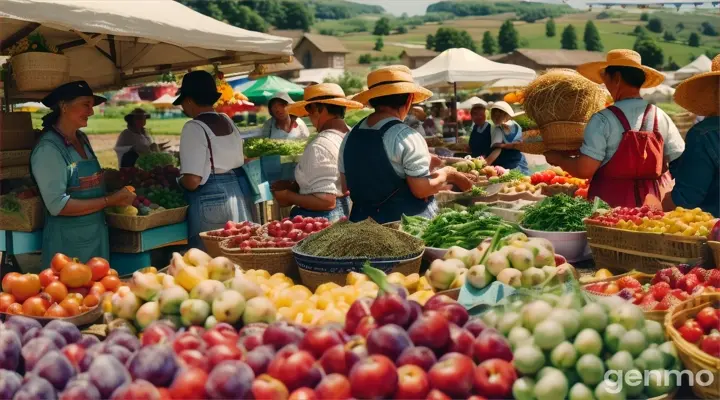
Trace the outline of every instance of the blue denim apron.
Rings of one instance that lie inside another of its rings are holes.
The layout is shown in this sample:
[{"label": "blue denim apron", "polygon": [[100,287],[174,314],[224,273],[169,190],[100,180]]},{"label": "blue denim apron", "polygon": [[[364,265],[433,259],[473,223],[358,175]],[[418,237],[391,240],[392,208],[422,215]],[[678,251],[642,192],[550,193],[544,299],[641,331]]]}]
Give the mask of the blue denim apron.
[{"label": "blue denim apron", "polygon": [[336,200],[336,206],[333,210],[327,211],[316,211],[303,208],[294,205],[291,210],[290,217],[298,216],[318,218],[316,217],[326,218],[333,223],[343,217],[347,217],[350,213],[350,205],[347,197],[338,197]]},{"label": "blue denim apron", "polygon": [[349,132],[343,155],[346,181],[353,204],[349,219],[356,222],[371,218],[380,223],[399,221],[403,214],[410,216],[421,215],[431,218],[438,209],[433,197],[427,200],[416,198],[412,193],[406,179],[398,176],[393,167],[385,151],[383,140],[384,135],[392,127],[403,122],[399,120],[394,120],[387,123],[379,130],[369,129],[361,129],[364,120],[359,123]]},{"label": "blue denim apron", "polygon": [[482,157],[487,158],[492,151],[491,142],[491,132],[492,128],[490,124],[486,122],[483,129],[481,131],[477,125],[474,126],[470,136],[469,143],[472,158]]},{"label": "blue denim apron", "polygon": [[208,180],[194,191],[184,190],[184,197],[189,205],[187,218],[188,230],[188,242],[189,246],[200,249],[205,249],[199,234],[203,232],[222,228],[227,221],[253,221],[252,206],[252,201],[247,195],[252,193],[245,171],[240,167],[221,174],[216,175],[211,142],[205,124],[200,123],[204,131],[210,155],[211,172]]},{"label": "blue denim apron", "polygon": [[[53,216],[48,213],[46,208],[43,234],[42,261],[42,266],[49,266],[51,260],[56,253],[62,253],[72,258],[77,258],[82,262],[86,262],[93,257],[102,257],[109,260],[110,253],[108,228],[106,224],[104,210],[81,216]],[[70,151],[75,151],[73,147],[67,145],[63,136],[54,130],[45,133],[42,140],[52,143],[65,160],[68,180],[67,192],[71,199],[95,199],[106,195],[103,173],[96,156],[85,136],[79,133],[82,144],[90,150],[89,159],[73,162]]]},{"label": "blue denim apron", "polygon": [[[526,158],[519,150],[511,149],[503,149],[493,164],[509,170],[513,169],[517,169],[521,172],[526,175],[530,174]],[[522,134],[518,126],[518,130],[512,140],[506,140],[503,133],[503,142],[507,144],[512,143],[517,139],[522,137]]]}]

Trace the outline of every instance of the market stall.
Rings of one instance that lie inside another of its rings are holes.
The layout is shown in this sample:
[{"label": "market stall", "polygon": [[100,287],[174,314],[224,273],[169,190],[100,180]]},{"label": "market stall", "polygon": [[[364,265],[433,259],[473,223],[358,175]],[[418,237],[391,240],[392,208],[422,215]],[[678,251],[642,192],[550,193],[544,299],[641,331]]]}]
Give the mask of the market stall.
[{"label": "market stall", "polygon": [[[175,1],[166,0],[150,2],[140,7],[127,7],[117,2],[76,3],[44,0],[28,1],[13,0],[4,2],[0,15],[0,51],[12,55],[4,66],[2,132],[0,150],[0,174],[4,191],[11,188],[13,199],[3,199],[5,214],[0,227],[9,251],[3,252],[3,258],[16,252],[19,247],[12,243],[17,236],[10,231],[29,231],[36,239],[42,228],[43,207],[38,195],[16,200],[23,188],[9,180],[29,176],[29,155],[37,137],[29,113],[12,113],[13,104],[21,100],[39,100],[58,85],[73,80],[85,80],[96,92],[154,80],[164,73],[209,65],[229,65],[251,71],[257,64],[289,61],[292,55],[291,40],[236,28],[196,12]],[[143,202],[125,210],[109,210],[108,222],[116,234],[111,241],[122,271],[148,262],[151,249],[185,240],[183,205],[169,201],[170,208],[159,204],[153,197],[165,199],[158,189],[166,190],[170,179],[168,171],[150,176],[156,164],[141,169],[148,175]]]}]

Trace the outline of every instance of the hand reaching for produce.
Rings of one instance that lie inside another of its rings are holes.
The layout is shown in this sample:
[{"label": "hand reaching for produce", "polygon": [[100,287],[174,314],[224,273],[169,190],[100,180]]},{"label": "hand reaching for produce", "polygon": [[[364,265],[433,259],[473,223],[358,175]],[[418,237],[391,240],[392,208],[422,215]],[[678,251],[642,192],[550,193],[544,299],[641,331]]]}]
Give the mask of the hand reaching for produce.
[{"label": "hand reaching for produce", "polygon": [[274,191],[273,194],[275,201],[282,207],[287,207],[293,205],[291,201],[290,202],[290,197],[292,192],[289,190],[281,190],[277,191]]},{"label": "hand reaching for produce", "polygon": [[121,189],[107,197],[107,206],[127,206],[132,204],[134,199],[135,199],[136,195],[126,187]]},{"label": "hand reaching for produce", "polygon": [[473,186],[473,182],[469,178],[463,174],[452,168],[449,168],[447,176],[447,181],[453,184],[459,188],[463,192],[471,190]]},{"label": "hand reaching for produce", "polygon": [[437,155],[431,153],[430,158],[431,158],[430,163],[430,170],[432,171],[436,169],[441,167],[444,163]]}]

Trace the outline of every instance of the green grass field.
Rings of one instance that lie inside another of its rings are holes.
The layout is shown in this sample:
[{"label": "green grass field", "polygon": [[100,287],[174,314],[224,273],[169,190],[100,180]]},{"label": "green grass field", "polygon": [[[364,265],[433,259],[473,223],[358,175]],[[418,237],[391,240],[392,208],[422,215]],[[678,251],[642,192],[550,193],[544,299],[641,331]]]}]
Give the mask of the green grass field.
[{"label": "green grass field", "polygon": [[[126,123],[123,118],[108,118],[100,116],[94,116],[89,119],[88,126],[82,130],[88,134],[117,134],[126,129]],[[147,128],[152,135],[180,135],[183,125],[189,119],[181,118],[175,119],[151,119],[147,121]],[[40,115],[33,115],[33,126],[37,129],[41,129],[42,123]]]}]

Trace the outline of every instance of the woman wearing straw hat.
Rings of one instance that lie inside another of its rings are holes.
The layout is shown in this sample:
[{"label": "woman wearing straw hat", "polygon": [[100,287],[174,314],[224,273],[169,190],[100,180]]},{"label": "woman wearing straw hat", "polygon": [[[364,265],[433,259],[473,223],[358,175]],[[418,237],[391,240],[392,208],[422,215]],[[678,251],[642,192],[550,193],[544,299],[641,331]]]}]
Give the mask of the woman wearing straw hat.
[{"label": "woman wearing straw hat", "polygon": [[342,189],[338,167],[338,158],[342,141],[345,135],[350,129],[344,121],[345,111],[349,109],[360,109],[364,106],[360,103],[347,99],[341,87],[333,83],[323,83],[304,88],[304,100],[290,105],[287,112],[300,117],[308,116],[319,133],[307,146],[295,170],[295,180],[298,187],[293,187],[279,183],[273,185],[273,196],[283,206],[293,206],[290,216],[323,217],[333,221],[349,216],[349,203]]},{"label": "woman wearing straw hat", "polygon": [[204,248],[198,233],[220,228],[228,221],[239,221],[252,220],[252,198],[248,179],[243,168],[243,141],[237,128],[227,115],[214,112],[213,104],[222,96],[217,90],[214,77],[205,71],[194,71],[185,75],[174,104],[182,106],[184,113],[193,119],[187,122],[182,129],[180,144],[180,153],[181,175],[179,182],[184,189],[186,199],[189,205],[187,220],[188,224],[188,242],[191,247]]},{"label": "woman wearing straw hat", "polygon": [[380,223],[399,221],[402,215],[420,215],[432,217],[437,209],[433,196],[449,182],[467,191],[473,184],[464,176],[448,166],[431,173],[431,159],[424,137],[402,122],[413,104],[420,103],[431,96],[432,92],[414,83],[410,70],[404,66],[391,66],[372,71],[367,78],[368,89],[356,95],[353,99],[374,108],[374,112],[355,126],[345,137],[340,150],[339,167],[344,187],[349,189],[353,205],[349,220],[360,221],[370,217]]},{"label": "woman wearing straw hat", "polygon": [[507,103],[503,101],[492,103],[491,110],[491,118],[494,125],[491,132],[491,143],[492,151],[486,159],[489,164],[500,166],[506,169],[517,169],[524,174],[529,175],[529,170],[526,158],[520,151],[510,147],[511,144],[522,142],[522,128],[512,119],[523,113],[515,113],[511,106]]},{"label": "woman wearing straw hat", "polygon": [[663,199],[663,208],[670,211],[680,205],[688,209],[698,207],[716,217],[720,217],[720,75],[720,54],[713,59],[711,72],[699,74],[687,79],[677,86],[674,98],[676,103],[694,114],[705,117],[702,121],[692,127],[687,134],[685,140],[686,147],[681,157],[671,165],[671,170],[676,182],[672,192]]},{"label": "woman wearing straw hat", "polygon": [[294,103],[294,102],[287,93],[281,92],[274,95],[268,102],[268,108],[271,118],[266,121],[262,128],[262,136],[272,139],[287,139],[292,140],[307,139],[309,136],[309,131],[304,121],[296,116],[291,114],[287,110],[288,106]]},{"label": "woman wearing straw hat", "polygon": [[592,116],[585,129],[584,142],[580,149],[581,156],[574,158],[562,152],[553,151],[545,153],[547,161],[562,168],[574,176],[582,178],[592,178],[589,194],[590,198],[599,197],[613,206],[633,207],[642,205],[646,196],[650,194],[660,197],[661,176],[667,169],[667,164],[678,158],[684,150],[684,143],[676,127],[667,114],[657,107],[649,104],[640,95],[640,89],[654,87],[664,82],[664,75],[649,67],[642,65],[640,55],[632,50],[612,50],[607,55],[607,61],[584,64],[578,67],[578,72],[593,82],[605,84],[615,103]]},{"label": "woman wearing straw hat", "polygon": [[124,118],[127,124],[127,128],[121,132],[118,138],[114,149],[118,157],[118,163],[120,167],[133,167],[140,154],[162,151],[167,148],[167,142],[159,145],[155,143],[152,138],[145,129],[146,121],[150,118],[150,114],[145,111],[141,108],[136,108],[129,113]]}]

